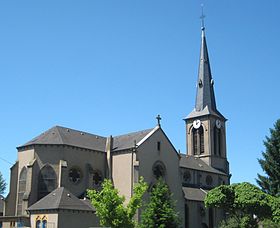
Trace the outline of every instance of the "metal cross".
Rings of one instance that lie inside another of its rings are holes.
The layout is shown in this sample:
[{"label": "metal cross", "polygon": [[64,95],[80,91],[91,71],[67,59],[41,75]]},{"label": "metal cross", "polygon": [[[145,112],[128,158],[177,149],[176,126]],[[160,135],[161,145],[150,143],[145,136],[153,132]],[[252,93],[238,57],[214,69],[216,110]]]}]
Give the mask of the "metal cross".
[{"label": "metal cross", "polygon": [[160,122],[162,118],[161,118],[159,114],[156,118],[158,122],[159,127],[160,126]]},{"label": "metal cross", "polygon": [[204,30],[205,29],[204,24],[204,19],[205,17],[203,9],[204,5],[202,3],[201,6],[201,17],[200,15],[201,23],[201,29]]}]

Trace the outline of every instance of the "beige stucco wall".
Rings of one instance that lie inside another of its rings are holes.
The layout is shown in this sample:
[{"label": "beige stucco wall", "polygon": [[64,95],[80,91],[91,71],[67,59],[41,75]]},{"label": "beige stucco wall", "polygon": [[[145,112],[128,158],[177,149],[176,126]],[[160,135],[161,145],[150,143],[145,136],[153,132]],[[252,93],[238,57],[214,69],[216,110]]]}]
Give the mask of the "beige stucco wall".
[{"label": "beige stucco wall", "polygon": [[[199,201],[187,201],[186,203],[188,210],[188,214],[186,222],[186,228],[198,228],[202,227],[202,223],[205,223],[208,227],[209,225],[210,220],[210,216],[209,209],[204,208],[204,203]],[[218,227],[218,225],[223,218],[224,220],[224,214],[222,210],[217,209],[213,209],[212,212],[212,223],[213,227]]]},{"label": "beige stucco wall", "polygon": [[[137,148],[137,159],[139,162],[139,176],[143,176],[145,181],[151,186],[156,182],[152,169],[155,162],[160,161],[165,165],[166,171],[165,180],[169,187],[169,188],[173,195],[173,197],[176,202],[176,208],[179,213],[182,220],[182,224],[184,224],[184,201],[182,191],[180,170],[179,169],[179,157],[177,153],[170,142],[165,135],[161,129],[158,129],[142,144]],[[161,145],[160,151],[158,151],[157,146],[158,141]]]},{"label": "beige stucco wall", "polygon": [[98,225],[98,220],[96,216],[93,212],[82,211],[68,210],[61,210],[58,212],[55,211],[51,213],[46,212],[46,213],[31,214],[31,228],[36,228],[36,220],[46,218],[48,223],[48,228],[82,228],[97,227]]},{"label": "beige stucco wall", "polygon": [[124,151],[120,152],[117,152],[113,154],[112,159],[112,171],[113,169],[112,175],[114,186],[118,189],[120,194],[124,196],[125,196],[126,200],[127,203],[130,198],[132,193],[132,187],[131,183],[132,179],[132,160],[135,155],[131,153],[133,152],[131,151]]},{"label": "beige stucco wall", "polygon": [[215,155],[214,150],[214,134],[215,122],[217,118],[213,116],[204,116],[195,118],[192,119],[188,119],[186,125],[186,132],[187,150],[187,154],[190,155],[194,155],[193,150],[192,142],[193,138],[192,137],[193,122],[196,118],[201,120],[201,126],[203,127],[204,131],[204,154],[200,155],[195,155],[202,159],[205,163],[220,170],[222,170],[227,173],[229,173],[229,165],[227,161],[226,150],[226,127],[225,122],[221,119],[222,124],[221,129],[221,156],[217,155]]},{"label": "beige stucco wall", "polygon": [[17,196],[18,174],[18,162],[11,167],[10,174],[10,186],[9,193],[5,200],[4,207],[4,215],[7,216],[14,216],[16,212],[16,200]]},{"label": "beige stucco wall", "polygon": [[48,226],[46,227],[51,228],[59,228],[58,223],[58,214],[56,213],[45,213],[47,214],[42,213],[40,214],[31,214],[30,218],[31,224],[31,228],[36,228],[36,221],[38,220],[42,220],[40,219],[46,218],[48,223],[47,224]]},{"label": "beige stucco wall", "polygon": [[[40,168],[47,164],[51,165],[54,169],[58,178],[62,178],[58,182],[64,187],[71,191],[74,195],[79,196],[84,193],[86,189],[92,187],[89,172],[89,166],[94,170],[96,169],[101,171],[103,177],[105,176],[106,158],[106,154],[102,152],[98,152],[74,147],[66,146],[46,145],[48,146],[43,145],[41,146],[36,146],[35,152],[35,156],[39,167]],[[69,170],[74,167],[79,169],[81,171],[82,177],[78,183],[74,183],[70,181],[69,176]],[[68,167],[60,167],[60,160],[66,161]]]},{"label": "beige stucco wall", "polygon": [[98,220],[95,214],[91,212],[75,211],[70,211],[66,210],[68,211],[63,211],[59,212],[58,224],[58,228],[85,228],[96,227],[100,227],[98,221]]}]

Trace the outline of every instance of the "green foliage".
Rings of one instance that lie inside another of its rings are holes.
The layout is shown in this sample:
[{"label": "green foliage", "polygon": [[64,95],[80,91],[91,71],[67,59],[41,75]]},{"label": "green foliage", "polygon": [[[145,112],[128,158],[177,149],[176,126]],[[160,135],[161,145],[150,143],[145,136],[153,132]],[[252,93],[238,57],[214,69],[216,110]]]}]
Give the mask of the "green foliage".
[{"label": "green foliage", "polygon": [[3,177],[1,171],[0,174],[0,194],[3,194],[6,188],[6,183]]},{"label": "green foliage", "polygon": [[135,227],[136,223],[133,217],[135,214],[137,209],[141,207],[142,203],[142,197],[147,189],[147,185],[141,177],[139,182],[134,188],[134,193],[129,202],[127,206],[124,205],[125,198],[123,196],[119,196],[117,188],[116,190],[110,180],[104,180],[102,187],[102,191],[98,192],[94,190],[88,190],[88,195],[92,203],[96,210],[96,213],[100,220],[100,224],[103,226],[115,228],[131,228]]},{"label": "green foliage", "polygon": [[266,174],[266,176],[263,176],[259,174],[258,175],[257,183],[262,189],[262,190],[271,195],[276,196],[280,196],[280,119],[276,121],[276,122],[273,129],[270,129],[270,137],[266,136],[266,140],[264,141],[264,145],[266,149],[266,151],[262,153],[263,159],[258,160],[263,170]]},{"label": "green foliage", "polygon": [[261,222],[262,226],[265,228],[279,228],[279,224],[276,223],[269,219],[265,219],[265,220]]},{"label": "green foliage", "polygon": [[140,228],[172,228],[179,227],[179,218],[178,213],[176,213],[173,200],[167,185],[160,179],[151,190],[150,200],[142,214],[141,223]]},{"label": "green foliage", "polygon": [[257,223],[258,221],[272,218],[273,221],[280,224],[280,199],[272,196],[263,192],[257,187],[251,184],[247,183],[239,183],[241,184],[226,185],[220,186],[209,191],[205,199],[205,203],[206,207],[211,207],[220,208],[224,210],[229,214],[229,218],[221,224],[221,227],[234,227],[234,224],[240,224],[236,227],[244,228],[251,227],[257,227]]}]

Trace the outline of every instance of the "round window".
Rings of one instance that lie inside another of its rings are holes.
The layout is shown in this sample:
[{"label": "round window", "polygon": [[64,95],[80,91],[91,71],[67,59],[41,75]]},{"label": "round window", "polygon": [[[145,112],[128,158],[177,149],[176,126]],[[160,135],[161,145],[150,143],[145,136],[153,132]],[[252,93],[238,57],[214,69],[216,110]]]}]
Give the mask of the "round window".
[{"label": "round window", "polygon": [[82,178],[82,175],[80,169],[76,168],[71,168],[69,172],[69,180],[72,182],[76,184],[79,183]]}]

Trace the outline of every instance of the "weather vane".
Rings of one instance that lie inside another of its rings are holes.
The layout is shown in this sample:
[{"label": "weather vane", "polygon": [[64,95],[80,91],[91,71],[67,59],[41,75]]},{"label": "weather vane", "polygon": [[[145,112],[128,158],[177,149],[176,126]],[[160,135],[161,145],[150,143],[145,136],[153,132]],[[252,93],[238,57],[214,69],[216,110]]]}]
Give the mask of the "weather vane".
[{"label": "weather vane", "polygon": [[200,15],[201,22],[201,29],[204,30],[205,28],[204,23],[204,19],[205,17],[203,8],[204,6],[205,5],[201,4],[201,17]]}]

